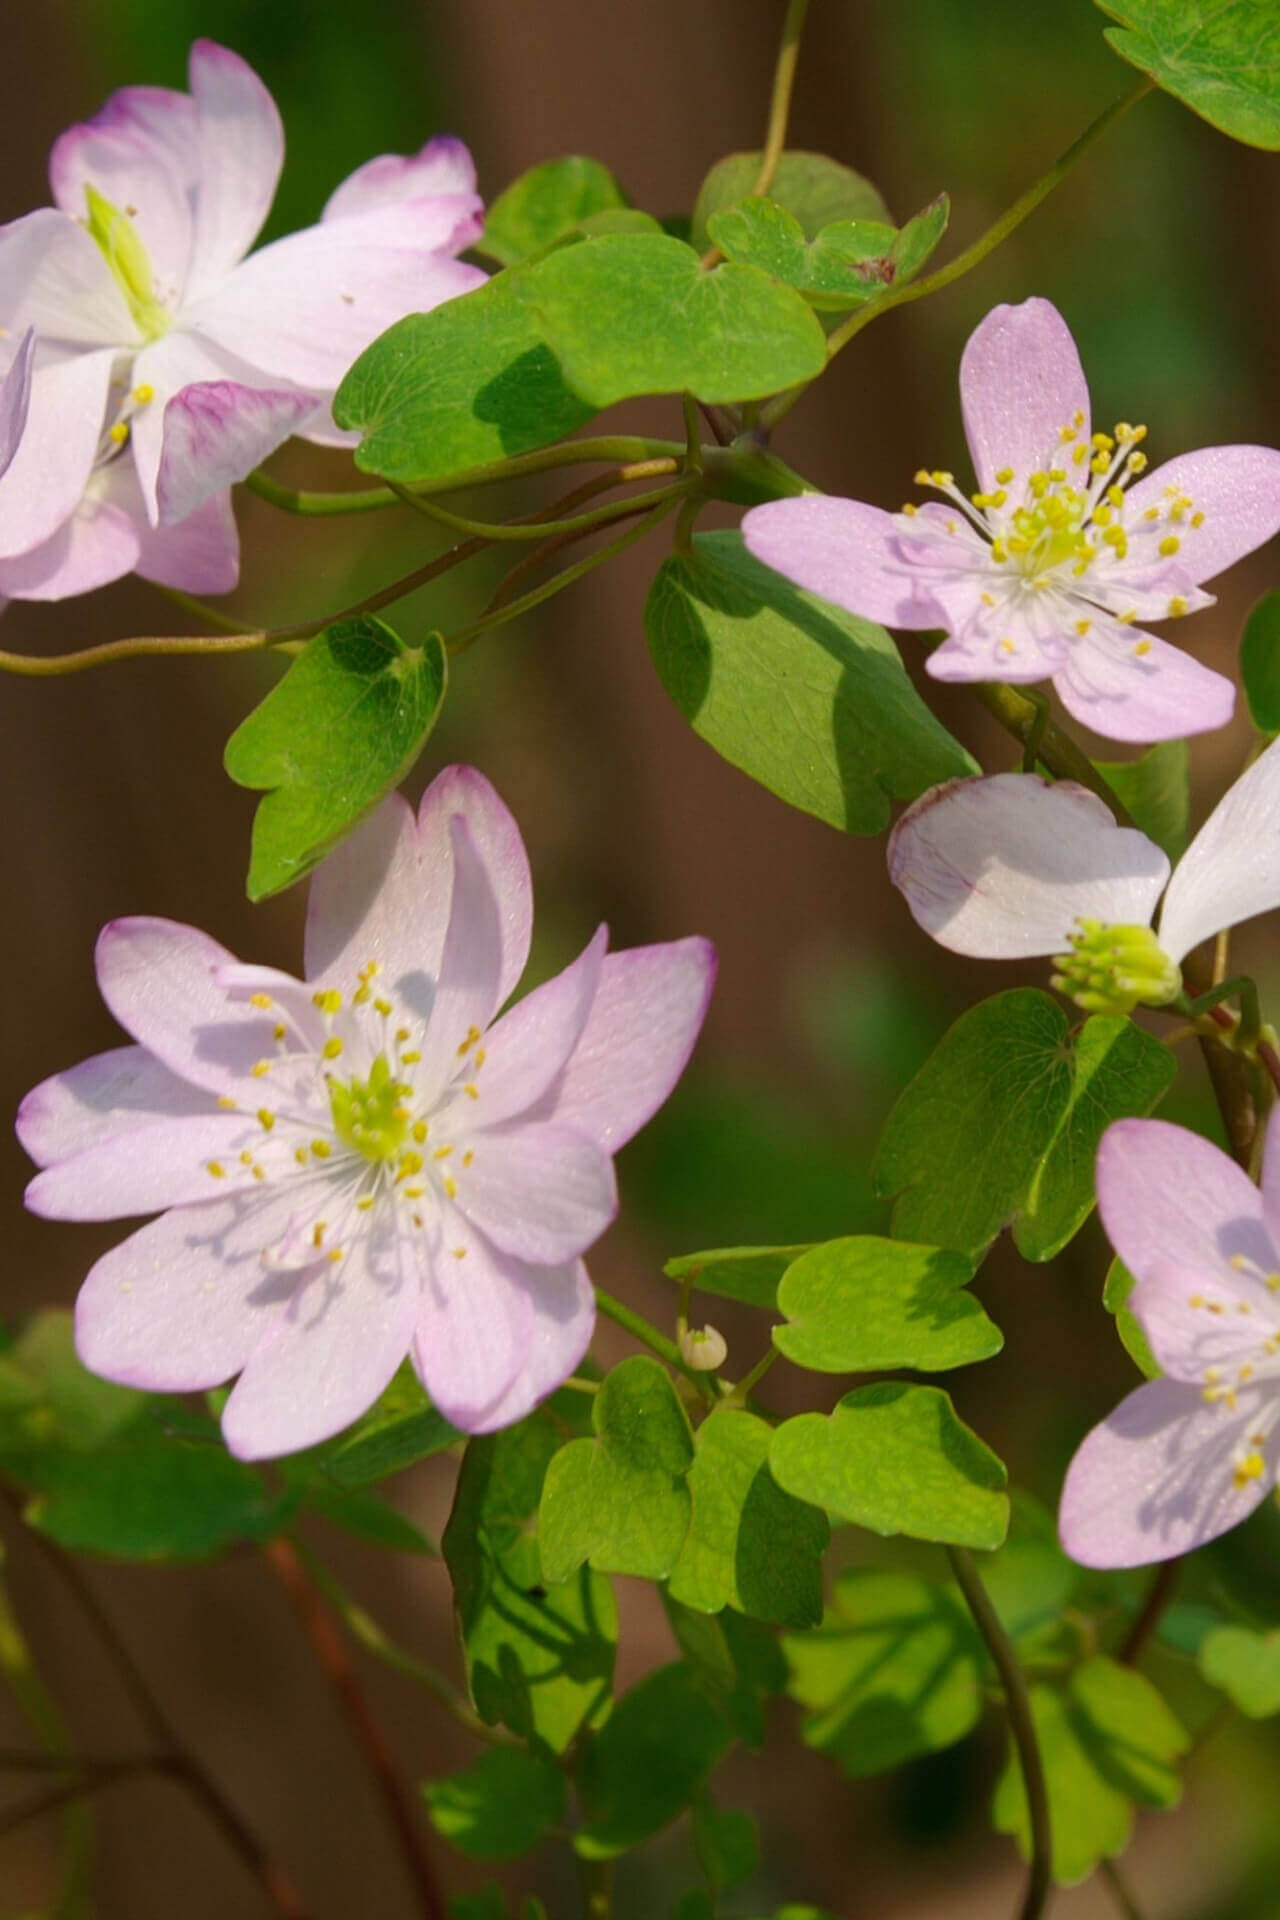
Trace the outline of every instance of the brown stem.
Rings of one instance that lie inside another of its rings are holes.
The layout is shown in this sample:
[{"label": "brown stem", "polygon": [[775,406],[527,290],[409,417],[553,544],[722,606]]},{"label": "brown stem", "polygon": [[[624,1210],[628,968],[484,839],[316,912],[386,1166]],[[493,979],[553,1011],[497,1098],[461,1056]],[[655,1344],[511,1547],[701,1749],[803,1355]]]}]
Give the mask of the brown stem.
[{"label": "brown stem", "polygon": [[424,1920],[448,1920],[448,1906],[423,1840],[418,1818],[403,1789],[381,1731],[365,1698],[344,1642],[327,1607],[312,1584],[294,1546],[279,1537],[264,1546],[264,1557],[290,1598],[313,1652],[337,1697],[367,1763],[399,1845],[402,1860],[417,1893]]},{"label": "brown stem", "polygon": [[1121,1664],[1131,1666],[1137,1665],[1172,1595],[1183,1566],[1183,1557],[1177,1557],[1161,1564],[1155,1574],[1142,1607],[1116,1656]]}]

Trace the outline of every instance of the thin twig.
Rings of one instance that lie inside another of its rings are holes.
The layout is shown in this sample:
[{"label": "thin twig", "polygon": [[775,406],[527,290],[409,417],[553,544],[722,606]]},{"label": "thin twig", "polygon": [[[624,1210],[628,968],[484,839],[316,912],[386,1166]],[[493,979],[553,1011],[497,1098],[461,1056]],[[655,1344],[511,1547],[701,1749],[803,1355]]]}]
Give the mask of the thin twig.
[{"label": "thin twig", "polygon": [[[809,0],[789,0],[776,59],[761,162],[751,192],[751,197],[765,197],[772,186],[784,149],[800,41]],[[711,268],[723,257],[720,249],[713,244],[702,254],[701,263],[704,270]]]},{"label": "thin twig", "polygon": [[1142,1606],[1116,1656],[1121,1664],[1131,1666],[1137,1665],[1171,1598],[1184,1563],[1182,1556],[1164,1562],[1157,1569]]}]

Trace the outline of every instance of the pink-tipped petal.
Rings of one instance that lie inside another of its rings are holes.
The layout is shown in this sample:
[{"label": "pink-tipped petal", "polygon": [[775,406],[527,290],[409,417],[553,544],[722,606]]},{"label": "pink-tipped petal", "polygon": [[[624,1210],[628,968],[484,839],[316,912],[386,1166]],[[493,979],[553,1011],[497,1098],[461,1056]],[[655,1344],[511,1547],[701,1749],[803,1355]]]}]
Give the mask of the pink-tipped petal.
[{"label": "pink-tipped petal", "polygon": [[596,1142],[562,1123],[516,1123],[458,1138],[458,1144],[474,1156],[469,1167],[457,1161],[457,1207],[499,1250],[538,1265],[556,1265],[578,1257],[599,1237],[617,1213],[617,1192],[610,1157]]},{"label": "pink-tipped petal", "polygon": [[114,355],[111,350],[98,350],[38,364],[31,377],[24,430],[0,482],[0,559],[26,555],[52,537],[75,512],[89,482],[102,430]]},{"label": "pink-tipped petal", "polygon": [[22,338],[12,361],[0,382],[0,478],[7,471],[19,444],[27,422],[36,335],[29,328]]},{"label": "pink-tipped petal", "polygon": [[238,1161],[241,1152],[258,1148],[262,1137],[256,1123],[242,1114],[214,1111],[159,1121],[144,1128],[112,1134],[73,1157],[44,1168],[27,1186],[24,1200],[29,1211],[48,1219],[90,1221],[129,1218],[203,1202],[215,1191],[233,1191],[253,1186],[253,1168]]},{"label": "pink-tipped petal", "polygon": [[325,221],[360,216],[384,205],[439,196],[473,195],[476,189],[476,168],[470,152],[462,141],[451,136],[436,136],[412,156],[381,155],[365,163],[342,182],[327,201],[321,218]]},{"label": "pink-tipped petal", "polygon": [[1275,742],[1234,782],[1195,837],[1171,879],[1161,915],[1160,944],[1177,961],[1205,938],[1280,906],[1280,742]]},{"label": "pink-tipped petal", "polygon": [[222,1433],[231,1452],[241,1459],[269,1458],[300,1450],[332,1436],[364,1413],[385,1389],[409,1350],[421,1302],[423,1282],[418,1249],[390,1223],[382,1225],[371,1218],[370,1228],[351,1246],[343,1260],[310,1270],[298,1284],[284,1311],[274,1316],[252,1352],[223,1412]]},{"label": "pink-tipped petal", "polygon": [[966,436],[981,490],[994,489],[998,471],[1013,468],[1016,487],[1023,488],[1030,473],[1056,466],[1062,445],[1061,429],[1073,426],[1079,414],[1078,437],[1088,440],[1090,423],[1088,388],[1074,340],[1059,311],[1047,300],[1033,297],[1016,306],[998,305],[986,316],[967,341],[960,365],[960,390]]},{"label": "pink-tipped petal", "polygon": [[450,821],[453,879],[448,928],[417,1073],[420,1086],[437,1097],[462,1070],[464,1051],[480,1039],[498,1007],[502,946],[499,906],[488,869],[477,851],[466,819],[459,815]]},{"label": "pink-tipped petal", "polygon": [[[497,1001],[500,1006],[516,987],[527,964],[532,926],[532,882],[528,858],[516,821],[489,781],[474,768],[456,765],[443,768],[423,794],[418,811],[419,852],[423,874],[433,887],[443,887],[444,910],[447,917],[452,865],[450,822],[455,815],[466,820],[472,845],[487,870],[497,904],[501,944]],[[432,971],[438,971],[446,920],[441,920],[439,941],[431,958]]]},{"label": "pink-tipped petal", "polygon": [[188,385],[172,396],[164,407],[162,449],[155,488],[160,527],[165,528],[183,520],[215,494],[244,479],[317,410],[313,397],[300,391],[250,387],[222,379]]},{"label": "pink-tipped petal", "polygon": [[131,416],[129,446],[150,523],[158,524],[157,485],[161,461],[165,451],[168,404],[173,396],[188,386],[238,378],[244,371],[244,366],[193,331],[174,331],[147,345],[137,357],[130,376],[135,390],[151,395]]},{"label": "pink-tipped petal", "polygon": [[21,1102],[15,1123],[18,1140],[39,1168],[72,1157],[120,1133],[126,1133],[162,1120],[218,1113],[215,1097],[176,1076],[141,1046],[127,1046],[94,1056],[36,1085]]},{"label": "pink-tipped petal", "polygon": [[[529,1112],[558,1078],[580,1040],[599,986],[607,943],[607,928],[602,925],[580,956],[563,971],[523,997],[484,1035],[485,1061],[476,1078],[479,1096],[474,1117],[488,1127]],[[470,1122],[472,1116],[463,1105],[460,1117]],[[456,1094],[455,1101],[465,1102],[468,1096]]]},{"label": "pink-tipped petal", "polygon": [[[1107,1568],[1140,1566],[1186,1554],[1229,1530],[1254,1510],[1276,1482],[1277,1447],[1274,1434],[1259,1452],[1251,1438],[1266,1397],[1254,1389],[1242,1390],[1233,1411],[1223,1401],[1207,1404],[1197,1386],[1162,1378],[1139,1387],[1083,1443],[1068,1468],[1059,1514],[1060,1537],[1068,1555],[1085,1566]],[[1265,1470],[1254,1477],[1240,1477],[1236,1470],[1239,1459],[1258,1452]]]},{"label": "pink-tipped petal", "polygon": [[207,500],[176,525],[152,528],[141,514],[138,528],[139,548],[135,569],[143,579],[202,595],[230,593],[238,584],[240,567],[238,535],[229,488]]},{"label": "pink-tipped petal", "polygon": [[1103,1135],[1095,1165],[1099,1215],[1118,1255],[1139,1281],[1156,1280],[1169,1269],[1193,1270],[1231,1282],[1231,1259],[1238,1255],[1268,1271],[1275,1261],[1263,1222],[1261,1194],[1243,1171],[1216,1145],[1180,1126],[1157,1120],[1127,1119],[1113,1123]]},{"label": "pink-tipped petal", "polygon": [[467,1432],[490,1429],[492,1412],[509,1392],[526,1364],[534,1328],[533,1304],[528,1289],[520,1284],[522,1268],[492,1246],[452,1209],[445,1217],[441,1246],[424,1281],[412,1349],[413,1363],[432,1401],[452,1424]]},{"label": "pink-tipped petal", "polygon": [[[1125,523],[1138,538],[1138,554],[1171,538],[1177,540],[1176,564],[1195,586],[1211,579],[1280,532],[1280,451],[1264,446],[1234,445],[1201,449],[1172,459],[1135,483],[1127,492]],[[1191,502],[1174,522],[1169,515],[1170,497],[1175,494]],[[1153,506],[1162,512],[1145,533],[1144,513]]]},{"label": "pink-tipped petal", "polygon": [[92,187],[132,222],[154,272],[156,296],[173,311],[180,301],[190,261],[193,229],[192,210],[198,161],[195,106],[188,95],[160,87],[130,87],[114,93],[90,121],[71,127],[55,141],[50,158],[50,183],[56,205],[73,219],[83,221],[88,208],[87,189]]},{"label": "pink-tipped petal", "polygon": [[892,832],[888,848],[889,873],[918,924],[944,947],[977,957],[1009,959],[1061,953],[1079,917],[1120,924],[1148,925],[1170,869],[1166,855],[1139,831],[1119,827],[1101,799],[1072,782],[1049,782],[1031,774],[1001,774],[986,778],[954,781],[929,791],[904,812]]},{"label": "pink-tipped petal", "polygon": [[194,240],[188,286],[193,299],[219,284],[244,257],[261,228],[271,204],[283,161],[284,137],[278,109],[262,81],[237,54],[203,38],[192,45],[189,63],[189,82],[196,109],[197,173]]},{"label": "pink-tipped petal", "polygon": [[716,974],[716,953],[711,941],[695,936],[684,940],[629,949],[605,956],[598,988],[583,1033],[568,1063],[535,1110],[536,1117],[555,1121],[587,1135],[611,1154],[618,1152],[666,1101],[684,1070],[705,1019]]},{"label": "pink-tipped petal", "polygon": [[1072,646],[1061,669],[1054,676],[1055,688],[1065,708],[1074,718],[1106,738],[1133,743],[1148,743],[1216,730],[1231,718],[1235,699],[1234,682],[1195,661],[1188,653],[1131,627],[1123,644],[1092,635]]},{"label": "pink-tipped petal", "polygon": [[76,349],[107,347],[125,349],[138,344],[138,333],[120,290],[97,244],[78,220],[52,208],[37,210],[0,228],[0,324],[14,334],[31,326],[42,341]]},{"label": "pink-tipped petal", "polygon": [[900,629],[931,629],[946,625],[946,616],[931,591],[930,570],[904,559],[900,534],[893,517],[876,506],[832,496],[808,495],[751,508],[741,524],[744,543],[756,558],[796,584],[856,615]]},{"label": "pink-tipped petal", "polygon": [[491,1432],[521,1419],[566,1380],[579,1365],[589,1347],[595,1323],[596,1310],[594,1289],[580,1260],[562,1267],[535,1267],[512,1262],[512,1282],[528,1294],[533,1314],[521,1366],[510,1386],[467,1430],[473,1432]]}]

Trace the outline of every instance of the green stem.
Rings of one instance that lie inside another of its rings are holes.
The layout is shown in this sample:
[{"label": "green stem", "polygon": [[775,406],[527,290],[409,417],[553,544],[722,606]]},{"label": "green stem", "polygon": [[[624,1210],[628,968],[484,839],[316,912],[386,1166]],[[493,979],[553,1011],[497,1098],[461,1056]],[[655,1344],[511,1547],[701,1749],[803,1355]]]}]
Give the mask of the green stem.
[{"label": "green stem", "polygon": [[602,1313],[666,1363],[699,1386],[708,1399],[718,1404],[723,1396],[720,1383],[716,1376],[701,1373],[686,1363],[676,1343],[652,1325],[642,1316],[597,1285],[595,1291],[598,1308]]},{"label": "green stem", "polygon": [[238,635],[244,632],[243,621],[212,606],[202,600],[179,589],[151,582],[153,589],[174,605],[196,618],[223,632]]},{"label": "green stem", "polygon": [[389,487],[375,486],[349,491],[330,491],[287,488],[272,478],[260,467],[250,473],[243,483],[248,491],[277,508],[296,515],[311,517],[328,517],[358,514],[381,509],[398,504],[398,495]]},{"label": "green stem", "polygon": [[562,519],[540,518],[504,523],[482,522],[460,515],[405,490],[397,489],[404,501],[425,516],[453,530],[494,543],[535,541],[563,535],[576,537],[666,501],[673,491],[668,487],[613,502],[576,517]]},{"label": "green stem", "polygon": [[766,197],[773,184],[784,149],[800,41],[808,6],[808,0],[789,0],[775,67],[774,78],[761,165],[752,189],[752,197]]},{"label": "green stem", "polygon": [[743,1406],[747,1404],[753,1389],[772,1367],[779,1357],[778,1349],[771,1345],[750,1370],[733,1387],[728,1397],[733,1404]]},{"label": "green stem", "polygon": [[1161,1564],[1156,1570],[1143,1604],[1116,1656],[1121,1664],[1131,1666],[1138,1664],[1171,1599],[1184,1563],[1184,1557],[1178,1556]]},{"label": "green stem", "polygon": [[1018,1920],[1039,1920],[1045,1911],[1051,1887],[1052,1845],[1049,1804],[1043,1765],[1026,1680],[1016,1654],[982,1582],[970,1551],[961,1547],[947,1547],[947,1554],[955,1577],[1000,1678],[1004,1692],[1006,1713],[1019,1761],[1028,1808],[1032,1845],[1032,1856],[1027,1886],[1018,1913]]},{"label": "green stem", "polygon": [[127,638],[59,655],[29,656],[0,649],[0,671],[33,678],[60,677],[131,658],[178,655],[222,655],[263,650],[277,643],[271,634],[263,631],[223,635],[151,636]]},{"label": "green stem", "polygon": [[418,496],[461,491],[584,463],[628,464],[659,458],[680,459],[685,449],[680,441],[623,435],[587,437],[561,442],[551,447],[462,470],[428,482],[413,482],[409,490]]},{"label": "green stem", "polygon": [[[27,1721],[47,1751],[36,1757],[51,1769],[73,1766],[69,1733],[55,1701],[38,1670],[5,1584],[0,1580],[0,1669]],[[87,1881],[94,1826],[88,1809],[72,1799],[64,1821],[62,1882],[55,1904],[56,1920],[79,1920],[87,1911]]]},{"label": "green stem", "polygon": [[[831,334],[828,341],[828,362],[875,319],[890,310],[942,290],[975,268],[1013,232],[1069,174],[1088,151],[1134,104],[1154,88],[1154,81],[1144,76],[1126,93],[1111,103],[1081,134],[1045,174],[1032,185],[986,231],[950,263],[922,279],[907,282],[862,307]],[[785,415],[808,387],[799,387],[779,395],[762,410],[761,423],[770,428]]]}]

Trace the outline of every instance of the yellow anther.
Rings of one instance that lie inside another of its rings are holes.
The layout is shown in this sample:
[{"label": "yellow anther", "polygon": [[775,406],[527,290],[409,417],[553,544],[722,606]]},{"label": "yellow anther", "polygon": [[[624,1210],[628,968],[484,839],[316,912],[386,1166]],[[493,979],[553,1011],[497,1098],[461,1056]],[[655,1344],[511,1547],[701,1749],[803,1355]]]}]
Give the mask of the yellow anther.
[{"label": "yellow anther", "polygon": [[992,542],[992,559],[998,564],[1004,564],[1008,558],[1008,548],[1003,540],[998,539]]},{"label": "yellow anther", "polygon": [[1066,475],[1065,471],[1059,468],[1053,468],[1048,471],[1048,477],[1050,482],[1055,485],[1064,483],[1066,479]]},{"label": "yellow anther", "polygon": [[210,1175],[215,1178],[220,1179],[225,1177],[225,1169],[221,1163],[217,1161],[209,1161],[207,1164],[207,1170]]},{"label": "yellow anther", "polygon": [[265,1059],[255,1062],[249,1071],[253,1077],[261,1078],[266,1076],[270,1070],[271,1062]]},{"label": "yellow anther", "polygon": [[931,476],[928,470],[922,468],[917,470],[913,478],[914,484],[922,486],[928,486],[931,482]]},{"label": "yellow anther", "polygon": [[996,472],[995,477],[997,484],[1002,486],[1006,486],[1012,482],[1014,478],[1014,469],[1010,467],[1004,467]]},{"label": "yellow anther", "polygon": [[371,1195],[364,1195],[357,1199],[356,1204],[357,1210],[364,1212],[370,1211],[373,1207],[375,1203],[375,1196]]},{"label": "yellow anther", "polygon": [[994,596],[987,592],[983,592],[980,597],[982,604],[988,607],[994,607],[996,603]]},{"label": "yellow anther", "polygon": [[1117,619],[1121,624],[1130,625],[1136,621],[1137,616],[1135,609],[1128,609],[1118,614]]},{"label": "yellow anther", "polygon": [[425,1186],[419,1185],[404,1188],[404,1197],[415,1200],[424,1197],[426,1190]]},{"label": "yellow anther", "polygon": [[1203,1308],[1206,1303],[1203,1295],[1197,1294],[1189,1297],[1188,1304],[1194,1309]]},{"label": "yellow anther", "polygon": [[312,1155],[319,1160],[324,1160],[330,1157],[331,1149],[330,1143],[321,1137],[311,1140],[310,1147]]},{"label": "yellow anther", "polygon": [[1159,507],[1152,506],[1144,510],[1143,519],[1149,522],[1153,522],[1159,520]]},{"label": "yellow anther", "polygon": [[1110,468],[1110,461],[1106,453],[1097,453],[1090,462],[1090,471],[1099,476],[1106,474]]},{"label": "yellow anther", "polygon": [[934,470],[929,477],[933,486],[940,488],[946,488],[954,485],[954,475],[948,470]]},{"label": "yellow anther", "polygon": [[1152,644],[1150,640],[1145,638],[1134,645],[1133,652],[1136,657],[1143,657],[1151,651]]},{"label": "yellow anther", "polygon": [[371,998],[371,990],[367,984],[363,984],[353,993],[352,1002],[353,1006],[362,1006],[368,1003]]},{"label": "yellow anther", "polygon": [[273,1111],[263,1107],[258,1110],[257,1118],[264,1131],[270,1132],[275,1124],[275,1115]]},{"label": "yellow anther", "polygon": [[918,512],[918,508],[914,502],[904,502],[900,510],[903,515],[907,517],[915,517]]},{"label": "yellow anther", "polygon": [[1190,524],[1192,527],[1197,529],[1203,525],[1205,516],[1202,510],[1198,510],[1191,515]]},{"label": "yellow anther", "polygon": [[108,431],[108,438],[117,446],[122,446],[129,439],[130,429],[127,422],[117,421]]},{"label": "yellow anther", "polygon": [[1077,438],[1078,430],[1075,426],[1064,426],[1059,429],[1059,433],[1060,441],[1064,444],[1070,443]]},{"label": "yellow anther", "polygon": [[278,1042],[284,1041],[286,1035],[286,1027],[284,1023],[277,1023],[273,1029],[273,1038]]},{"label": "yellow anther", "polygon": [[295,1160],[300,1166],[305,1165],[309,1156],[309,1149],[305,1146],[299,1146],[294,1149],[294,1156]]},{"label": "yellow anther", "polygon": [[403,1063],[408,1064],[417,1064],[421,1059],[421,1053],[417,1050],[409,1050],[403,1052],[400,1057]]},{"label": "yellow anther", "polygon": [[398,1164],[397,1181],[418,1174],[422,1169],[423,1163],[422,1156],[416,1152],[410,1151],[402,1155]]},{"label": "yellow anther", "polygon": [[464,1083],[463,1090],[466,1095],[473,1100],[478,1100],[479,1096],[479,1091],[477,1086],[473,1083]]},{"label": "yellow anther", "polygon": [[465,1258],[467,1254],[468,1249],[465,1246],[452,1249],[452,1257],[458,1260]]},{"label": "yellow anther", "polygon": [[1109,527],[1113,518],[1112,508],[1100,503],[1095,510],[1093,516],[1094,524],[1101,527]]},{"label": "yellow anther", "polygon": [[326,1015],[336,1014],[342,1007],[342,996],[340,992],[334,989],[326,990],[317,990],[312,997],[314,1006]]},{"label": "yellow anther", "polygon": [[1072,463],[1076,466],[1081,466],[1090,458],[1088,443],[1082,443],[1073,450],[1072,457]]},{"label": "yellow anther", "polygon": [[945,523],[945,530],[948,535],[954,536],[958,530],[958,523],[953,519],[948,519]]},{"label": "yellow anther", "polygon": [[992,492],[976,492],[970,496],[972,504],[979,509],[996,508],[1003,507],[1007,500],[1007,494],[1002,488]]},{"label": "yellow anther", "polygon": [[262,1181],[266,1180],[266,1171],[259,1162],[253,1165],[251,1169],[252,1176],[255,1180]]},{"label": "yellow anther", "polygon": [[1072,424],[1079,430],[1084,426],[1085,420],[1085,415],[1083,409],[1077,409],[1072,416]]},{"label": "yellow anther", "polygon": [[1261,1453],[1253,1451],[1238,1462],[1233,1473],[1233,1481],[1237,1489],[1242,1489],[1251,1481],[1261,1477],[1265,1471],[1265,1461]]},{"label": "yellow anther", "polygon": [[1183,596],[1172,596],[1168,604],[1167,613],[1169,618],[1173,619],[1185,616],[1188,610],[1188,602]]},{"label": "yellow anther", "polygon": [[263,1010],[269,1010],[273,1003],[270,996],[264,992],[254,992],[250,997],[250,1004],[256,1008]]},{"label": "yellow anther", "polygon": [[468,1150],[462,1155],[461,1164],[464,1168],[468,1168],[472,1165],[474,1158],[474,1151]]},{"label": "yellow anther", "polygon": [[1118,485],[1113,484],[1106,491],[1105,497],[1110,504],[1117,509],[1123,508],[1125,501],[1124,490]]},{"label": "yellow anther", "polygon": [[142,406],[150,404],[155,398],[154,388],[148,383],[141,383],[133,388],[131,397],[135,404]]},{"label": "yellow anther", "polygon": [[1249,1316],[1252,1312],[1252,1308],[1249,1302],[1243,1301],[1238,1301],[1236,1307],[1237,1314],[1244,1316]]},{"label": "yellow anther", "polygon": [[454,1150],[451,1144],[440,1147],[434,1150],[433,1157],[436,1161],[442,1161],[450,1156]]},{"label": "yellow anther", "polygon": [[1245,1383],[1253,1377],[1254,1370],[1252,1366],[1246,1363],[1239,1368],[1237,1378],[1240,1383]]},{"label": "yellow anther", "polygon": [[252,1164],[253,1157],[251,1150],[245,1149],[238,1155],[240,1164],[248,1167]]},{"label": "yellow anther", "polygon": [[379,997],[374,1000],[375,1011],[383,1018],[389,1018],[393,1011],[391,1003],[384,998]]},{"label": "yellow anther", "polygon": [[1206,1302],[1207,1311],[1217,1316],[1221,1316],[1224,1311],[1222,1304],[1215,1301]]},{"label": "yellow anther", "polygon": [[474,1026],[470,1026],[462,1042],[458,1045],[457,1052],[458,1057],[463,1057],[481,1038],[480,1030]]},{"label": "yellow anther", "polygon": [[1167,535],[1159,542],[1158,551],[1162,556],[1171,557],[1179,551],[1180,541],[1176,535]]},{"label": "yellow anther", "polygon": [[477,1070],[483,1067],[487,1057],[487,1053],[485,1047],[479,1047],[476,1052],[475,1057],[474,1064]]},{"label": "yellow anther", "polygon": [[342,1248],[336,1247],[328,1252],[327,1258],[330,1264],[337,1264],[341,1262],[344,1257],[344,1252]]},{"label": "yellow anther", "polygon": [[411,1037],[411,1031],[409,1027],[405,1026],[400,1026],[395,1031],[393,1036],[397,1045],[401,1045]]},{"label": "yellow anther", "polygon": [[1081,618],[1075,622],[1074,630],[1078,636],[1083,637],[1090,631],[1093,622],[1087,618]]},{"label": "yellow anther", "polygon": [[231,1110],[235,1110],[238,1104],[234,1097],[226,1095],[218,1097],[217,1103],[220,1108]]},{"label": "yellow anther", "polygon": [[1017,648],[1012,638],[1006,637],[999,642],[1000,651],[1007,655],[1011,655],[1016,654]]},{"label": "yellow anther", "polygon": [[419,1145],[426,1141],[429,1131],[428,1125],[425,1121],[419,1120],[412,1125],[412,1137]]},{"label": "yellow anther", "polygon": [[1091,436],[1091,444],[1097,450],[1108,452],[1113,451],[1115,444],[1115,440],[1105,432],[1097,431]]},{"label": "yellow anther", "polygon": [[337,1059],[343,1053],[343,1042],[339,1036],[332,1036],[325,1044],[322,1050],[323,1058],[327,1060]]},{"label": "yellow anther", "polygon": [[457,1190],[456,1182],[451,1177],[446,1177],[443,1183],[446,1194],[451,1200],[456,1198]]}]

